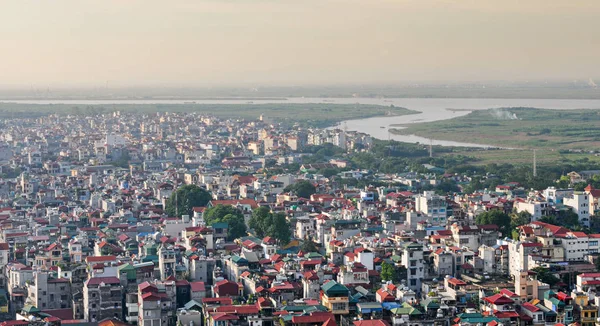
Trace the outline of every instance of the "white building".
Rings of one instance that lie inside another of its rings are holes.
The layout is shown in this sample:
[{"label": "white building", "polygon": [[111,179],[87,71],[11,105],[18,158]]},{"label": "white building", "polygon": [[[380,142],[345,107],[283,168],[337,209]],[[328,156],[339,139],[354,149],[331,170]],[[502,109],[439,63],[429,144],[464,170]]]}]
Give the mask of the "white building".
[{"label": "white building", "polygon": [[543,216],[547,215],[549,204],[547,201],[530,200],[523,202],[519,201],[515,201],[514,208],[518,214],[519,213],[524,211],[531,214],[531,221],[537,221]]},{"label": "white building", "polygon": [[406,267],[407,271],[407,286],[411,289],[418,292],[421,290],[421,283],[424,277],[423,252],[423,245],[416,243],[412,242],[405,245],[403,250],[402,259],[402,265]]},{"label": "white building", "polygon": [[561,244],[564,249],[565,261],[581,261],[585,259],[589,253],[589,236],[582,232],[568,232],[562,240]]},{"label": "white building", "polygon": [[424,193],[417,196],[415,202],[415,207],[417,212],[420,212],[427,216],[430,222],[434,224],[446,225],[447,209],[447,204],[445,196],[437,196],[434,192],[430,191],[425,191]]},{"label": "white building", "polygon": [[588,194],[584,193],[574,193],[569,197],[565,197],[563,200],[565,206],[571,207],[574,213],[578,214],[580,223],[588,227],[590,226],[590,198]]}]

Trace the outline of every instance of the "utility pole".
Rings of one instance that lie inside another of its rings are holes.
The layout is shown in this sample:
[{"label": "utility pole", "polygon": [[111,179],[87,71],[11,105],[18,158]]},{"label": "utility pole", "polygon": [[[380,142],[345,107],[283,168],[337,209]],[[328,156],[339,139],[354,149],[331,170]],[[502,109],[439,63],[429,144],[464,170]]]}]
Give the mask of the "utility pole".
[{"label": "utility pole", "polygon": [[429,157],[432,158],[433,156],[432,141],[432,139],[430,139],[429,150]]}]

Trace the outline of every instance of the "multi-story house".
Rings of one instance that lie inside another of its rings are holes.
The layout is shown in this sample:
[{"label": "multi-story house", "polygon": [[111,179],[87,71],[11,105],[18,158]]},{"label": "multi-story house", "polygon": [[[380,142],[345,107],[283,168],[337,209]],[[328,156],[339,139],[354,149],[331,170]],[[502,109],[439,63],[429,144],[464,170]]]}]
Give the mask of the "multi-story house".
[{"label": "multi-story house", "polygon": [[579,222],[584,225],[588,227],[590,226],[590,218],[592,207],[590,207],[590,197],[587,193],[575,192],[569,197],[565,197],[563,200],[564,205],[570,207],[574,213],[576,213],[579,217]]},{"label": "multi-story house", "polygon": [[327,282],[321,286],[322,293],[321,294],[321,304],[329,309],[329,311],[335,315],[345,315],[349,313],[349,297],[350,293],[347,287],[332,280]]},{"label": "multi-story house", "polygon": [[436,195],[434,192],[426,191],[422,194],[416,196],[415,201],[415,205],[416,211],[421,213],[428,217],[428,220],[432,223],[438,225],[445,225],[447,216],[447,202],[445,197]]},{"label": "multi-story house", "polygon": [[33,282],[28,286],[29,294],[27,301],[40,309],[61,309],[70,308],[72,303],[71,298],[72,293],[70,283],[68,279],[60,278],[53,278],[49,276],[49,273],[39,271],[34,273]]},{"label": "multi-story house", "polygon": [[402,265],[406,267],[407,271],[407,286],[411,289],[417,292],[421,291],[421,282],[424,277],[423,245],[416,243],[412,242],[406,244],[403,249],[402,260],[401,258]]},{"label": "multi-story house", "polygon": [[108,318],[122,318],[123,314],[123,307],[122,303],[123,295],[123,287],[121,286],[119,278],[112,276],[114,277],[93,277],[84,282],[83,292],[84,314],[84,318],[91,322],[96,322]]}]

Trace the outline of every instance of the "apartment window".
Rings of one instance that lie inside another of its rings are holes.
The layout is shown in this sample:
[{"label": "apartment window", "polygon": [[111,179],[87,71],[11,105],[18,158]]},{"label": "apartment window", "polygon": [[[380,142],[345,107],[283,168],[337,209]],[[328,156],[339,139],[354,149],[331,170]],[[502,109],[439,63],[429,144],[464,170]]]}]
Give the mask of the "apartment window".
[{"label": "apartment window", "polygon": [[469,243],[469,239],[460,239],[460,244],[467,244]]},{"label": "apartment window", "polygon": [[416,275],[416,269],[411,269],[411,275]]},{"label": "apartment window", "polygon": [[332,310],[346,310],[346,306],[347,307],[345,303],[333,303],[332,306]]},{"label": "apartment window", "polygon": [[417,284],[417,280],[415,279],[411,279],[410,281],[410,285],[412,286],[416,286]]}]

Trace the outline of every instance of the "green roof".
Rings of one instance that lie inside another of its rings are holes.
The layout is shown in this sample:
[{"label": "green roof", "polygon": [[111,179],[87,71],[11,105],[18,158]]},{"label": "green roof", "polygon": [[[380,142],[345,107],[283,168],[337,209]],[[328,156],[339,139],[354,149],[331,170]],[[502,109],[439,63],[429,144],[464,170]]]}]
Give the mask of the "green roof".
[{"label": "green roof", "polygon": [[324,257],[320,254],[315,252],[311,252],[305,255],[305,257],[309,259],[314,258],[320,258]]},{"label": "green roof", "polygon": [[184,305],[184,307],[186,310],[190,310],[195,307],[198,307],[198,309],[202,309],[202,304],[194,300],[192,300],[190,301]]},{"label": "green roof", "polygon": [[497,317],[493,316],[484,316],[480,313],[463,313],[458,315],[456,315],[460,318],[461,322],[467,322],[465,323],[475,324],[479,323],[486,324],[490,322],[495,321],[499,323],[500,321]]},{"label": "green roof", "polygon": [[382,309],[382,304],[378,302],[361,302],[363,303],[358,303],[357,306],[362,309]]},{"label": "green roof", "polygon": [[321,311],[325,311],[329,310],[324,306],[320,305],[295,305],[293,306],[284,306],[280,309],[290,312],[298,312],[302,311],[304,312],[317,310]]},{"label": "green roof", "polygon": [[565,306],[565,303],[562,301],[561,301],[554,297],[553,297],[549,299],[548,300],[558,307],[559,306]]},{"label": "green roof", "polygon": [[213,223],[211,226],[215,229],[227,229],[228,227],[228,223],[224,222],[219,222],[221,223]]},{"label": "green roof", "polygon": [[235,255],[231,257],[231,260],[235,263],[239,265],[240,264],[246,264],[249,262],[246,259],[237,255]]},{"label": "green roof", "polygon": [[405,246],[403,247],[408,248],[422,248],[424,247],[420,244],[413,242],[409,242],[403,245]]},{"label": "green roof", "polygon": [[439,303],[429,298],[427,298],[421,302],[421,306],[427,309],[439,309],[440,307]]},{"label": "green roof", "polygon": [[128,271],[132,270],[131,271],[135,270],[130,264],[126,263],[126,264],[121,265],[117,267],[117,270],[120,271]]},{"label": "green roof", "polygon": [[28,314],[37,313],[41,312],[38,308],[32,305],[25,305],[23,309],[22,310]]},{"label": "green roof", "polygon": [[334,281],[329,281],[321,286],[321,288],[327,295],[340,294],[348,295],[349,291],[347,287]]}]

